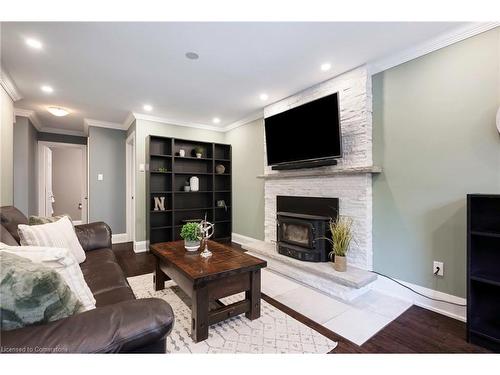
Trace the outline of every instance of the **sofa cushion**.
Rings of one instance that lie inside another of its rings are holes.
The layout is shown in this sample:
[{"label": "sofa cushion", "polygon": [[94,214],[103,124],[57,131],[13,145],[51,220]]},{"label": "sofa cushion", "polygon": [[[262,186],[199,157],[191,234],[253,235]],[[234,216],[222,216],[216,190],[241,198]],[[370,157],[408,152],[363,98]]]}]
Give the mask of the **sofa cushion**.
[{"label": "sofa cushion", "polygon": [[30,226],[28,225],[18,225],[18,231],[21,241],[21,246],[42,246],[68,248],[71,251],[78,263],[84,262],[86,255],[75,233],[75,231],[71,222],[67,216],[65,216],[55,222],[51,223]]},{"label": "sofa cushion", "polygon": [[100,307],[110,305],[124,301],[130,300],[134,300],[135,296],[129,286],[117,288],[104,292],[95,295],[96,303],[96,307]]},{"label": "sofa cushion", "polygon": [[117,260],[112,250],[108,248],[103,248],[99,249],[93,250],[86,253],[86,259],[84,263],[87,268],[93,265],[97,265],[105,263],[117,263]]},{"label": "sofa cushion", "polygon": [[[19,224],[23,224],[28,225],[28,219],[23,213],[13,206],[4,206],[0,208],[0,222],[3,227],[7,230],[18,243],[20,243],[20,238],[17,231]],[[6,243],[5,241],[2,242]]]},{"label": "sofa cushion", "polygon": [[0,251],[11,253],[30,260],[36,263],[42,264],[60,274],[66,283],[78,299],[83,305],[85,310],[94,309],[96,301],[91,291],[85,281],[81,269],[73,256],[69,250],[64,248],[24,246],[8,246],[0,242]]},{"label": "sofa cushion", "polygon": [[36,263],[26,258],[4,251],[0,251],[0,262],[2,266],[0,270],[0,282],[1,330],[8,330],[16,329],[35,324],[43,324],[70,316],[76,313],[84,311],[83,306],[73,293],[62,277],[54,270],[40,263]]}]

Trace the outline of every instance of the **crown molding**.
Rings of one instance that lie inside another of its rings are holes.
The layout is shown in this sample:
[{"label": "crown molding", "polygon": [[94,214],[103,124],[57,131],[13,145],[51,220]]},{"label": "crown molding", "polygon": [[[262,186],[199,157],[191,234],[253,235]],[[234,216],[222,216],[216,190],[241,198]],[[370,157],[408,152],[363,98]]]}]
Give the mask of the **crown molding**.
[{"label": "crown molding", "polygon": [[391,68],[417,58],[466,39],[500,26],[500,22],[474,22],[455,29],[430,40],[381,59],[372,62],[368,64],[369,70],[372,75]]},{"label": "crown molding", "polygon": [[179,126],[208,130],[219,132],[223,132],[225,131],[223,127],[220,127],[204,124],[187,122],[183,121],[176,120],[169,118],[160,117],[154,116],[138,113],[133,112],[133,116],[134,116],[136,120],[142,120],[163,123]]},{"label": "crown molding", "polygon": [[124,124],[112,122],[98,120],[85,118],[84,121],[84,134],[88,136],[88,130],[89,126],[106,128],[120,130],[126,130],[129,128],[125,128]]},{"label": "crown molding", "polygon": [[124,129],[128,130],[132,124],[136,119],[133,112],[130,112],[122,124]]},{"label": "crown molding", "polygon": [[14,115],[16,116],[29,118],[29,119],[34,126],[38,131],[42,131],[43,127],[40,121],[37,116],[35,111],[19,108],[14,108]]},{"label": "crown molding", "polygon": [[226,132],[237,128],[256,120],[264,117],[264,113],[262,109],[250,114],[239,120],[230,124],[223,128],[223,131]]},{"label": "crown molding", "polygon": [[5,90],[10,97],[15,102],[23,98],[9,74],[5,71],[3,67],[0,67],[0,84]]}]

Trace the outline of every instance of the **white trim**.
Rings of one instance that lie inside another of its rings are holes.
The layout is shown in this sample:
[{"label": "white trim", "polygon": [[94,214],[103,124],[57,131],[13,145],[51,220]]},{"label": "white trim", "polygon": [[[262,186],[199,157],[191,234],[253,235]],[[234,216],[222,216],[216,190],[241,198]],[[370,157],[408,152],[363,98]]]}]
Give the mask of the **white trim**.
[{"label": "white trim", "polygon": [[236,243],[241,245],[254,242],[259,242],[263,240],[258,240],[251,237],[250,237],[236,233],[233,232],[231,238],[232,236],[232,242]]},{"label": "white trim", "polygon": [[127,233],[121,233],[119,234],[112,234],[112,244],[122,243],[129,242],[128,238]]},{"label": "white trim", "polygon": [[74,221],[72,222],[74,226],[79,225],[80,225],[84,224],[82,220],[76,220],[78,221]]},{"label": "white trim", "polygon": [[128,130],[132,124],[136,119],[133,112],[130,112],[122,124],[123,129]]},{"label": "white trim", "polygon": [[164,123],[172,125],[202,129],[220,132],[224,132],[224,128],[205,124],[195,123],[183,121],[176,120],[168,118],[161,117],[148,115],[134,112],[133,115],[137,120],[143,120],[155,122]]},{"label": "white trim", "polygon": [[[462,307],[442,302],[434,301],[423,297],[415,293],[382,276],[379,275],[373,286],[373,289],[398,298],[409,301],[418,306],[458,320],[466,322],[466,307]],[[433,298],[460,304],[466,304],[466,299],[410,283],[405,281],[397,280],[399,282],[423,294]]]},{"label": "white trim", "polygon": [[369,70],[372,75],[404,63],[453,44],[500,26],[500,22],[473,22],[461,27],[460,27],[412,47],[375,61],[368,63]]},{"label": "white trim", "polygon": [[23,97],[17,88],[14,82],[8,73],[5,71],[3,67],[0,67],[0,84],[11,98],[14,102],[15,102],[23,98]]},{"label": "white trim", "polygon": [[135,219],[136,215],[135,198],[135,186],[136,176],[135,159],[136,161],[135,152],[135,130],[126,138],[126,230],[129,241],[135,241]]},{"label": "white trim", "polygon": [[259,109],[258,111],[252,113],[237,121],[230,124],[223,128],[223,132],[227,132],[247,124],[260,118],[264,118],[264,114],[263,109]]},{"label": "white trim", "polygon": [[136,253],[140,253],[148,251],[149,245],[149,241],[138,241],[134,242],[134,252]]},{"label": "white trim", "polygon": [[88,135],[88,127],[90,126],[106,128],[120,130],[127,130],[124,126],[124,124],[112,122],[98,120],[92,119],[84,118],[84,134]]},{"label": "white trim", "polygon": [[14,115],[16,116],[23,117],[27,117],[38,131],[42,131],[42,125],[37,116],[35,111],[19,108],[14,108]]}]

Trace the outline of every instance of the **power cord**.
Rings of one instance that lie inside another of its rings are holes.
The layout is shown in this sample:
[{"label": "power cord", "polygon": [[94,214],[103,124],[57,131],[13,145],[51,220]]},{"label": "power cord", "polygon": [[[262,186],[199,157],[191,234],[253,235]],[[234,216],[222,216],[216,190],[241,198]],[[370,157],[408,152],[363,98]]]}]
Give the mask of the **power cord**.
[{"label": "power cord", "polygon": [[[462,307],[466,307],[468,305],[456,303],[439,299],[433,298],[419,292],[411,288],[396,280],[391,277],[381,273],[374,271],[370,271],[376,274],[384,277],[392,281],[409,290],[415,293],[416,294],[428,299],[439,302],[447,303],[453,305]],[[437,271],[435,272],[436,276],[438,271],[439,273],[439,267],[437,267]]]}]

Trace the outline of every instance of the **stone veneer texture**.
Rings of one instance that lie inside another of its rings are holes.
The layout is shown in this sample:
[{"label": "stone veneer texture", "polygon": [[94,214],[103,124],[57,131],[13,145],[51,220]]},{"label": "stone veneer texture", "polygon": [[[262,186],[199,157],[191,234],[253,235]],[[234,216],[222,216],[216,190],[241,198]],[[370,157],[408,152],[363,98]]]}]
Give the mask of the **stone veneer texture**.
[{"label": "stone veneer texture", "polygon": [[[276,240],[276,195],[323,197],[339,197],[340,214],[352,217],[354,221],[354,236],[355,240],[348,255],[348,263],[354,266],[370,270],[372,269],[372,176],[368,173],[361,173],[322,177],[306,177],[275,179],[269,179],[265,181],[265,241],[270,242]],[[268,117],[321,97],[334,93],[339,91],[340,118],[341,116],[343,157],[336,166],[320,168],[325,171],[341,168],[372,166],[372,102],[371,77],[365,67],[360,67],[291,96],[269,106],[264,109],[264,117]],[[270,167],[265,166],[265,174],[282,173],[279,171],[272,171]]]}]

